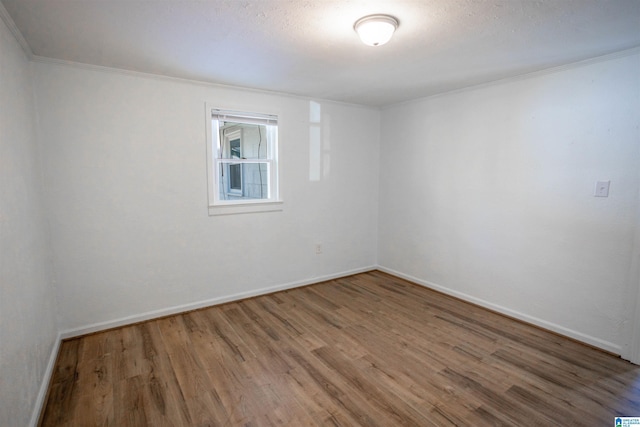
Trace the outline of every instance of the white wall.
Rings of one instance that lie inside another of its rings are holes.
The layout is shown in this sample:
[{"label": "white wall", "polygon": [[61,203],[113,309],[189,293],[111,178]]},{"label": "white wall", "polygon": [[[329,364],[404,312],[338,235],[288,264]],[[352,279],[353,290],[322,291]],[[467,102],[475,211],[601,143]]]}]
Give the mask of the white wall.
[{"label": "white wall", "polygon": [[[636,294],[639,281],[632,262],[634,235],[639,225],[637,220],[640,161],[640,54],[636,52],[550,72],[385,108],[382,115],[380,184],[379,265],[390,271],[619,353],[629,342],[622,332],[631,315],[627,301]],[[597,180],[611,180],[610,198],[592,197]]]},{"label": "white wall", "polygon": [[[320,102],[320,124],[309,110],[317,104],[304,99],[124,73],[48,63],[35,63],[47,197],[47,214],[50,218],[62,331],[76,333],[180,307],[254,293],[267,288],[294,285],[372,267],[376,264],[379,121],[380,111],[362,107]],[[283,212],[210,217],[207,213],[207,171],[205,137],[205,101],[225,109],[278,114]],[[315,255],[315,243],[323,243],[323,255]]]},{"label": "white wall", "polygon": [[57,332],[54,297],[51,279],[50,249],[42,195],[42,178],[36,143],[36,124],[30,63],[4,22],[0,18],[0,426],[23,426],[28,424],[35,408],[51,355],[56,345]]}]

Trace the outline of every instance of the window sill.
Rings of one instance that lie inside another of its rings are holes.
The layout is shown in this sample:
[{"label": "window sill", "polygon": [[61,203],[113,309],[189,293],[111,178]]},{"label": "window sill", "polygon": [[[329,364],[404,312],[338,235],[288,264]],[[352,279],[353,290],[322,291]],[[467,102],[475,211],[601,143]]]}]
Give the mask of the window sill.
[{"label": "window sill", "polygon": [[282,211],[283,209],[283,201],[278,201],[276,202],[244,203],[209,206],[208,211],[209,216],[229,215],[251,213],[271,212]]}]

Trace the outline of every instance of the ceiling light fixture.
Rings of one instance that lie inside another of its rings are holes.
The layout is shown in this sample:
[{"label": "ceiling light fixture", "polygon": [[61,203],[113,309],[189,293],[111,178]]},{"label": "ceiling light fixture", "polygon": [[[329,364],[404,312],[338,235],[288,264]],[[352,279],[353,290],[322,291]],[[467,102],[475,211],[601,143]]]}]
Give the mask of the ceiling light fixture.
[{"label": "ceiling light fixture", "polygon": [[369,15],[357,20],[354,25],[354,29],[358,34],[362,42],[371,46],[379,46],[388,42],[397,28],[399,24],[397,19],[388,15]]}]

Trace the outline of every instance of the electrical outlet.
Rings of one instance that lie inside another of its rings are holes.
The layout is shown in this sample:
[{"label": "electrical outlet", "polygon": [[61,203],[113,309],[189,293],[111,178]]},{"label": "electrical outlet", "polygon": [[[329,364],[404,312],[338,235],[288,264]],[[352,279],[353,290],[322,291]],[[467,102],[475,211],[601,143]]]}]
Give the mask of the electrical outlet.
[{"label": "electrical outlet", "polygon": [[596,187],[594,192],[594,196],[597,197],[608,197],[609,193],[610,181],[599,181],[596,183]]},{"label": "electrical outlet", "polygon": [[321,243],[317,243],[315,246],[315,251],[317,255],[322,254],[323,252],[323,248]]}]

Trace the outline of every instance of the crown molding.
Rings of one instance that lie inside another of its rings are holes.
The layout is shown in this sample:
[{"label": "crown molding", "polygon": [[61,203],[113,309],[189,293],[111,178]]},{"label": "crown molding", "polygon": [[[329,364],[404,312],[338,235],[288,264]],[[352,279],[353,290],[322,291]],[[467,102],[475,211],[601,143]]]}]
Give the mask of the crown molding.
[{"label": "crown molding", "polygon": [[520,74],[454,89],[448,90],[417,98],[385,105],[381,107],[382,111],[397,107],[398,106],[423,102],[427,100],[458,94],[481,89],[525,80],[533,78],[557,73],[573,69],[576,69],[594,64],[600,63],[640,54],[640,44],[626,49],[575,61],[534,71],[527,72]]},{"label": "crown molding", "polygon": [[28,58],[31,59],[33,56],[33,52],[31,48],[21,32],[16,25],[13,19],[0,0],[0,18],[5,24],[13,35],[16,40]]},{"label": "crown molding", "polygon": [[201,86],[205,87],[232,90],[236,90],[271,96],[276,96],[307,101],[311,100],[325,104],[330,104],[339,105],[373,111],[379,111],[381,107],[335,100],[299,94],[256,88],[239,86],[194,78],[181,77],[164,74],[153,73],[86,63],[31,54],[30,57],[31,62],[40,63],[104,73],[116,74],[139,78]]}]

